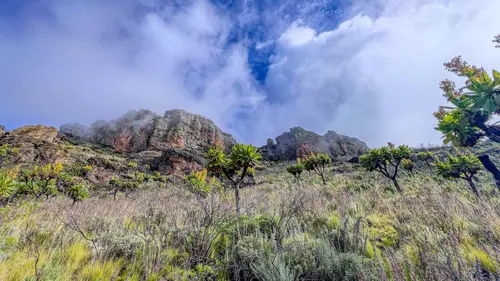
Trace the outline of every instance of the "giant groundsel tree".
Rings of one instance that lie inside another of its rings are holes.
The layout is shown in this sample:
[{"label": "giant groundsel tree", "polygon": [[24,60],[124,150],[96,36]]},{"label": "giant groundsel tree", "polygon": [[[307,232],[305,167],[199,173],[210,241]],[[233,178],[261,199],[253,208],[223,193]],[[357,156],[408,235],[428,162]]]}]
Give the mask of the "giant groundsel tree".
[{"label": "giant groundsel tree", "polygon": [[226,157],[221,147],[216,147],[210,148],[206,156],[206,168],[215,174],[223,174],[226,178],[230,180],[234,188],[236,210],[237,214],[241,212],[239,191],[241,184],[251,169],[257,167],[260,163],[261,156],[258,152],[256,146],[242,144],[238,144],[233,146],[230,154]]},{"label": "giant groundsel tree", "polygon": [[[496,122],[492,122],[492,119],[500,114],[500,73],[493,69],[490,76],[486,70],[469,64],[459,56],[454,58],[449,62],[444,64],[445,68],[449,71],[461,77],[465,78],[465,86],[457,88],[454,82],[447,80],[441,82],[440,87],[451,106],[441,106],[438,111],[434,114],[438,121],[436,129],[442,133],[445,144],[450,143],[458,147],[472,147],[479,143],[481,139],[486,138],[494,142],[500,143],[500,125]],[[489,158],[488,154],[484,153],[478,157],[484,167],[494,176],[498,188],[500,189],[500,172]],[[492,41],[500,44],[500,34]]]}]

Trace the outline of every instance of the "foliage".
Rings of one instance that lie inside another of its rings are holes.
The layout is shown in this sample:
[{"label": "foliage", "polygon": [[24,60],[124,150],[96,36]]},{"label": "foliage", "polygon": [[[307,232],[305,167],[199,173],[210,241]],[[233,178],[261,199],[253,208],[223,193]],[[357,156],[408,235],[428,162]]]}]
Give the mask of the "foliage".
[{"label": "foliage", "polygon": [[480,161],[473,153],[469,152],[465,152],[465,153],[458,151],[456,155],[449,155],[448,159],[444,161],[440,161],[436,163],[437,170],[437,174],[447,179],[463,179],[467,181],[475,195],[479,197],[479,193],[473,182],[473,176],[477,174],[481,170],[482,166]]},{"label": "foliage", "polygon": [[132,169],[136,169],[138,166],[138,164],[137,163],[133,161],[129,161],[127,164],[127,168],[128,167]]},{"label": "foliage", "polygon": [[222,187],[218,182],[216,178],[214,177],[207,179],[207,169],[204,169],[200,171],[192,171],[190,175],[188,175],[185,179],[191,191],[196,194],[200,194],[204,196],[209,193],[216,191],[220,192],[222,191]]},{"label": "foliage", "polygon": [[402,168],[407,171],[409,171],[413,176],[413,171],[415,167],[415,164],[411,159],[403,158],[401,161]]},{"label": "foliage", "polygon": [[75,184],[77,185],[70,186],[65,192],[68,197],[73,200],[73,204],[74,203],[78,201],[82,201],[88,198],[89,196],[89,190],[87,186],[83,184]]},{"label": "foliage", "polygon": [[112,186],[113,190],[113,196],[115,200],[118,192],[123,192],[127,197],[133,192],[139,189],[146,179],[146,174],[136,171],[131,175],[127,175],[127,178],[121,178],[114,176],[110,179],[108,183]]},{"label": "foliage", "polygon": [[236,213],[240,213],[240,204],[239,191],[240,185],[243,180],[248,174],[249,169],[257,167],[260,163],[261,156],[256,147],[252,145],[237,144],[232,147],[231,153],[226,157],[221,147],[216,146],[209,149],[206,156],[206,168],[210,171],[217,175],[223,174],[232,182],[235,192]]},{"label": "foliage", "polygon": [[[494,69],[491,76],[483,69],[470,65],[459,56],[454,58],[450,62],[443,64],[448,71],[466,79],[464,87],[456,89],[455,83],[449,80],[445,80],[441,82],[440,87],[448,101],[454,106],[452,107],[443,106],[434,114],[438,119],[438,126],[435,128],[442,133],[444,138],[444,143],[451,143],[456,146],[475,146],[484,135],[494,142],[500,142],[500,129],[494,124],[492,125],[488,123],[491,118],[500,112],[500,73]],[[498,42],[499,38],[497,35],[492,42]]]},{"label": "foliage", "polygon": [[305,168],[303,164],[301,162],[299,157],[296,164],[289,165],[287,168],[287,172],[293,175],[294,177],[297,181],[300,180],[300,177]]},{"label": "foliage", "polygon": [[360,157],[360,162],[363,167],[369,171],[377,171],[386,177],[392,180],[398,192],[403,192],[399,185],[396,178],[398,174],[398,170],[402,160],[410,158],[412,151],[409,147],[405,145],[401,145],[397,147],[389,143],[388,146],[383,147],[369,150],[368,152]]},{"label": "foliage", "polygon": [[0,170],[0,203],[8,201],[11,197],[15,195],[18,189],[18,184],[7,172]]},{"label": "foliage", "polygon": [[427,165],[429,169],[431,172],[433,171],[429,161],[433,160],[434,158],[434,153],[429,151],[422,151],[418,153],[417,154],[417,159],[421,160],[419,161],[424,161]]},{"label": "foliage", "polygon": [[43,196],[49,197],[58,193],[56,185],[61,175],[63,169],[63,165],[59,162],[55,164],[48,164],[41,166],[36,165],[31,169],[23,170],[21,177],[22,184],[19,191],[32,195],[37,199]]},{"label": "foliage", "polygon": [[332,159],[326,154],[319,153],[321,154],[312,155],[304,159],[304,166],[305,170],[309,171],[313,171],[322,178],[323,184],[326,184],[325,175],[325,169],[328,165],[332,163]]}]

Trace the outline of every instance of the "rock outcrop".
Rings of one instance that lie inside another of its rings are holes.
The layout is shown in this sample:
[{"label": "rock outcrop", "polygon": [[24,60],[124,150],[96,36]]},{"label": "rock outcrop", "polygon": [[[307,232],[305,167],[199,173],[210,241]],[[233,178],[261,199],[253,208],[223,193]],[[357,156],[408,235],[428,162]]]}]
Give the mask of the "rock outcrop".
[{"label": "rock outcrop", "polygon": [[329,131],[322,136],[310,131],[305,130],[299,127],[295,127],[284,133],[276,138],[276,145],[270,138],[265,146],[260,149],[263,151],[263,158],[268,160],[283,161],[306,157],[314,153],[325,153],[329,155],[334,159],[343,160],[348,160],[364,153],[368,148],[366,144],[358,139],[338,134],[333,131]]},{"label": "rock outcrop", "polygon": [[0,126],[0,135],[4,134],[5,132],[5,127],[1,125]]},{"label": "rock outcrop", "polygon": [[22,166],[26,165],[30,165],[35,162],[46,163],[54,162],[60,160],[58,153],[57,155],[59,141],[58,136],[58,132],[56,128],[46,126],[39,125],[35,126],[25,126],[0,135],[0,145],[5,144],[15,148],[16,153],[10,157],[13,163],[18,164]]},{"label": "rock outcrop", "polygon": [[[115,152],[126,153],[133,153],[141,159],[146,159],[151,166],[166,171],[174,173],[185,172],[202,167],[204,155],[212,145],[221,145],[227,152],[236,142],[232,136],[223,132],[210,120],[200,115],[192,114],[180,109],[167,111],[163,117],[148,110],[131,111],[120,118],[109,122],[101,121],[92,124],[90,128],[76,124],[69,124],[61,126],[60,131],[66,136],[113,148]],[[160,151],[162,156],[150,157],[153,155],[157,155]]]}]

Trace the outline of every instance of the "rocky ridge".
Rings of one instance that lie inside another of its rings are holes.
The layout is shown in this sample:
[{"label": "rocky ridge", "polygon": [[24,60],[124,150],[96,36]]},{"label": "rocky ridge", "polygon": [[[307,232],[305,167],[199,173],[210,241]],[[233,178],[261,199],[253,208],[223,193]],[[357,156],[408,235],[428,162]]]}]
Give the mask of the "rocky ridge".
[{"label": "rocky ridge", "polygon": [[180,109],[168,110],[162,117],[148,110],[130,111],[120,118],[108,122],[104,121],[98,121],[88,127],[77,124],[61,125],[60,132],[68,137],[106,146],[112,148],[115,152],[133,155],[148,163],[152,168],[169,173],[181,173],[201,169],[204,155],[212,145],[220,145],[228,152],[237,141],[229,134],[222,132],[211,120],[200,115],[192,114]]},{"label": "rocky ridge", "polygon": [[[200,115],[192,114],[180,109],[168,111],[162,116],[148,110],[130,111],[121,117],[110,121],[97,121],[89,127],[77,124],[66,124],[61,126],[59,132],[55,127],[40,126],[26,126],[7,132],[0,125],[0,145],[5,144],[15,147],[18,152],[11,162],[16,165],[27,166],[37,163],[49,163],[57,161],[67,165],[91,165],[96,167],[90,178],[105,182],[114,172],[126,169],[127,161],[133,161],[142,166],[148,165],[152,170],[167,174],[183,175],[193,170],[199,170],[203,168],[205,152],[214,145],[222,146],[228,153],[236,141],[231,135],[223,132],[210,120]],[[368,147],[358,139],[340,135],[330,130],[324,136],[296,127],[276,138],[276,143],[270,139],[267,145],[260,148],[264,160],[279,161],[287,161],[305,157],[313,153],[326,153],[335,159],[346,160],[361,155]]]},{"label": "rocky ridge", "polygon": [[315,133],[299,127],[295,127],[275,138],[276,144],[272,139],[268,139],[267,143],[262,149],[264,158],[268,160],[281,161],[285,161],[294,160],[298,158],[303,158],[316,153],[325,153],[329,155],[335,160],[349,160],[359,156],[365,152],[368,148],[366,144],[358,139],[338,134],[332,130],[323,135],[319,135]]}]

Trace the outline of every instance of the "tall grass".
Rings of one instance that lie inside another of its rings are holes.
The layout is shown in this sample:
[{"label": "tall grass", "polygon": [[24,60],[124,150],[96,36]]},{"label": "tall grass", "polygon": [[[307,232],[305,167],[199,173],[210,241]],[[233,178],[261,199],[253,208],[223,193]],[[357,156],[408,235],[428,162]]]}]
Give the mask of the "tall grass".
[{"label": "tall grass", "polygon": [[0,280],[275,280],[498,280],[500,273],[500,198],[491,180],[484,173],[480,179],[481,198],[477,199],[463,183],[443,181],[421,171],[414,177],[402,176],[403,194],[397,194],[385,179],[349,166],[336,167],[328,173],[326,186],[316,175],[305,173],[298,183],[278,165],[256,177],[257,185],[242,189],[241,201],[242,215],[236,217],[231,195],[217,192],[202,197],[183,186],[172,186],[162,189],[145,190],[127,197],[92,198],[74,205],[66,198],[55,198],[45,202],[19,202],[1,209],[0,232]]}]

